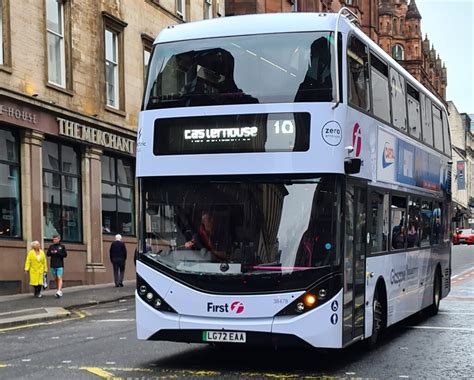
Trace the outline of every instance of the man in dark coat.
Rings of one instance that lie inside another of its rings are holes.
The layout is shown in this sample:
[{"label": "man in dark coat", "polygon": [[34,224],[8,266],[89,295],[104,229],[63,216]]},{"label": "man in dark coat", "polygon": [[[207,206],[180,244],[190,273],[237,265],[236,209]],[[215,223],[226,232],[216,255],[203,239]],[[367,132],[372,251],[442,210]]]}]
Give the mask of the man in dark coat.
[{"label": "man in dark coat", "polygon": [[115,237],[115,241],[111,244],[109,254],[110,252],[110,259],[112,263],[114,272],[114,281],[116,287],[123,287],[123,280],[125,268],[125,265],[127,257],[127,250],[125,244],[121,241],[122,237],[119,233]]}]

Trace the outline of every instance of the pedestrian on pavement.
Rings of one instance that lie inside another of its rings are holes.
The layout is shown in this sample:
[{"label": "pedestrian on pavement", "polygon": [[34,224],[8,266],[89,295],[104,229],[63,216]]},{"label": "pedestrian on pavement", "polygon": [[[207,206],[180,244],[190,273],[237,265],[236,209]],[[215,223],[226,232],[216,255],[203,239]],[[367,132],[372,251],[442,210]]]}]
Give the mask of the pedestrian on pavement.
[{"label": "pedestrian on pavement", "polygon": [[47,265],[46,256],[40,245],[39,241],[34,241],[30,244],[32,249],[28,252],[26,259],[24,271],[29,273],[30,284],[34,289],[34,296],[38,298],[42,297],[41,291],[43,286],[44,276],[48,269]]},{"label": "pedestrian on pavement", "polygon": [[122,236],[118,233],[115,237],[115,241],[111,244],[109,254],[110,252],[110,259],[113,266],[115,287],[123,287],[123,282],[125,267],[127,256],[127,250],[125,245],[122,241]]},{"label": "pedestrian on pavement", "polygon": [[51,258],[50,260],[51,273],[56,283],[57,291],[55,295],[57,299],[63,296],[62,287],[63,283],[64,265],[64,259],[67,255],[66,247],[60,243],[61,238],[59,234],[55,234],[53,237],[53,244],[49,247],[47,252],[47,256]]}]

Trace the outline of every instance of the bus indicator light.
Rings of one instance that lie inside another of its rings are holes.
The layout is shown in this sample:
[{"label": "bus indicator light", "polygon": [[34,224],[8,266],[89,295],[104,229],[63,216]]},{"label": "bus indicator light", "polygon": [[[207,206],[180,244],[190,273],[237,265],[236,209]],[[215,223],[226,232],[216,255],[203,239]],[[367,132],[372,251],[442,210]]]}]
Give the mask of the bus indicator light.
[{"label": "bus indicator light", "polygon": [[311,294],[307,294],[304,298],[304,302],[307,307],[312,307],[314,306],[316,302],[316,298],[315,296]]}]

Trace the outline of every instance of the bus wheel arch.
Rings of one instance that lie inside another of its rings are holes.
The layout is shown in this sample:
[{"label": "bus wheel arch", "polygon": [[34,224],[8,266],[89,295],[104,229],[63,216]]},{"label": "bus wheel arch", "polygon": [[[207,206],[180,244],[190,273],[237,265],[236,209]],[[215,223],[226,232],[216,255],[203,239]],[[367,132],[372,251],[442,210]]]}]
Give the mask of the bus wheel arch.
[{"label": "bus wheel arch", "polygon": [[372,304],[372,335],[366,340],[368,348],[374,348],[379,341],[383,331],[387,325],[387,294],[385,282],[382,277],[379,277],[376,284]]}]

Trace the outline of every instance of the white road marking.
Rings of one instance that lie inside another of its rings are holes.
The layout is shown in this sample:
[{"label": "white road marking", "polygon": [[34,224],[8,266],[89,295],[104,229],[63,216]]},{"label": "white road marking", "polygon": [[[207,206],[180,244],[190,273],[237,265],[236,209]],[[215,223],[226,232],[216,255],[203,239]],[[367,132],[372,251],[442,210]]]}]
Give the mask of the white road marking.
[{"label": "white road marking", "polygon": [[123,303],[127,301],[128,300],[122,299],[121,299],[117,302],[122,303]]},{"label": "white road marking", "polygon": [[87,340],[91,340],[95,338],[93,337],[86,337]]},{"label": "white road marking", "polygon": [[344,374],[349,375],[354,375],[357,373],[353,372],[347,372]]},{"label": "white road marking", "polygon": [[116,364],[116,362],[106,362],[107,365],[112,365]]},{"label": "white road marking", "polygon": [[30,359],[22,359],[22,362],[29,362],[32,360]]},{"label": "white road marking", "polygon": [[25,336],[19,336],[18,339],[25,339]]},{"label": "white road marking", "polygon": [[91,322],[131,322],[136,320],[134,319],[105,319],[103,320],[95,320]]},{"label": "white road marking", "polygon": [[61,362],[67,364],[73,362],[70,360],[64,360]]},{"label": "white road marking", "polygon": [[409,378],[409,376],[405,375],[399,375],[399,378]]},{"label": "white road marking", "polygon": [[55,337],[51,337],[51,339],[56,340],[60,338],[56,336]]},{"label": "white road marking", "polygon": [[424,329],[443,330],[463,331],[470,331],[474,332],[474,328],[469,328],[451,327],[447,327],[429,326],[407,326],[407,328],[418,329]]},{"label": "white road marking", "polygon": [[121,337],[118,339],[122,340],[126,340],[128,338],[126,337]]},{"label": "white road marking", "polygon": [[124,309],[117,309],[108,311],[108,313],[117,313],[122,311],[126,311],[129,309],[125,308],[122,308]]}]

